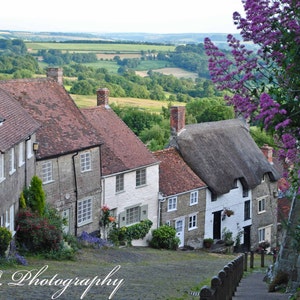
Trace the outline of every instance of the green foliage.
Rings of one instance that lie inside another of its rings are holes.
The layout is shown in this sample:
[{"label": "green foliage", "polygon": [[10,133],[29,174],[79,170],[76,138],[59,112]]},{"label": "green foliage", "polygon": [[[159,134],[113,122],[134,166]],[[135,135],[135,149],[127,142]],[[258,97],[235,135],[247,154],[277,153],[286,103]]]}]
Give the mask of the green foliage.
[{"label": "green foliage", "polygon": [[119,246],[120,245],[125,244],[125,243],[127,239],[126,235],[127,229],[128,228],[124,226],[122,227],[118,227],[116,223],[114,222],[110,231],[109,232],[108,238],[115,246]]},{"label": "green foliage", "polygon": [[26,205],[31,208],[34,212],[38,212],[41,216],[44,212],[45,208],[45,202],[46,196],[44,191],[42,187],[42,181],[39,177],[35,176],[33,176],[29,187],[24,189],[24,196],[26,200]]},{"label": "green foliage", "polygon": [[26,201],[24,196],[24,192],[21,192],[19,200],[19,204],[20,208],[25,209],[26,207]]},{"label": "green foliage", "polygon": [[10,231],[6,228],[4,227],[0,227],[0,257],[4,257],[5,255],[6,250],[7,250],[10,243],[12,239],[12,235]]},{"label": "green foliage", "polygon": [[55,216],[54,218],[52,213],[48,214],[48,216],[52,216],[49,220],[47,216],[42,216],[38,213],[34,212],[30,209],[21,209],[18,214],[16,219],[16,223],[18,228],[16,235],[16,240],[21,249],[33,253],[42,253],[52,251],[56,251],[60,249],[62,240],[62,231],[60,226],[56,227],[57,221]]},{"label": "green foliage", "polygon": [[143,220],[138,223],[127,227],[126,234],[126,239],[129,243],[130,245],[132,240],[143,239],[150,230],[150,229],[153,224],[151,220]]},{"label": "green foliage", "polygon": [[176,230],[168,225],[164,225],[152,231],[152,239],[150,242],[150,246],[154,248],[161,249],[177,250],[180,241],[178,237],[176,237]]},{"label": "green foliage", "polygon": [[273,135],[272,135],[268,133],[264,130],[259,127],[251,126],[250,129],[250,133],[252,137],[258,146],[261,147],[266,144],[274,148],[277,148],[274,140]]}]

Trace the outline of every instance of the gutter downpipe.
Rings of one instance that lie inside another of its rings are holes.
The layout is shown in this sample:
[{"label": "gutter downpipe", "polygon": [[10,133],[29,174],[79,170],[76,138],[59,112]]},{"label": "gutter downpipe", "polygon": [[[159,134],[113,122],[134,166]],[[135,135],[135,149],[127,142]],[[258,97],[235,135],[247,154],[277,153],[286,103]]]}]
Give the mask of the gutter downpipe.
[{"label": "gutter downpipe", "polygon": [[78,154],[78,150],[76,153],[72,155],[73,166],[74,180],[75,187],[74,191],[75,195],[75,214],[74,235],[77,236],[77,232],[78,226],[77,221],[78,203],[78,195],[77,178],[76,173],[75,160],[75,156],[79,155]]}]

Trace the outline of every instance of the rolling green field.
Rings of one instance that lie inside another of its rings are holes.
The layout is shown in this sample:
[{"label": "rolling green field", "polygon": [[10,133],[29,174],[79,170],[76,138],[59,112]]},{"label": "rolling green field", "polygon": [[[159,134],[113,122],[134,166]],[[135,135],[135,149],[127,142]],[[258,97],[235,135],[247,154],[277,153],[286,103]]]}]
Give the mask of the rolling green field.
[{"label": "rolling green field", "polygon": [[175,50],[175,46],[163,45],[136,44],[110,44],[102,43],[104,44],[98,43],[54,43],[56,42],[51,43],[45,42],[46,43],[36,42],[25,42],[26,46],[33,54],[39,50],[48,50],[52,49],[64,51],[75,52],[85,52],[108,53],[139,53],[142,51],[153,51],[157,52],[162,51],[166,52]]}]

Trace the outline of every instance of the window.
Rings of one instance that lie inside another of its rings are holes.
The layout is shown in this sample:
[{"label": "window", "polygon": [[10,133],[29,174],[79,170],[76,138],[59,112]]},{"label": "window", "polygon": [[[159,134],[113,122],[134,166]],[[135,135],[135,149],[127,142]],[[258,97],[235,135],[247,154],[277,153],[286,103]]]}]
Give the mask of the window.
[{"label": "window", "polygon": [[249,220],[251,218],[250,211],[250,200],[248,200],[244,202],[244,220]]},{"label": "window", "polygon": [[190,205],[194,205],[198,203],[198,191],[194,191],[190,193]]},{"label": "window", "polygon": [[33,155],[32,143],[31,139],[29,140],[27,140],[26,145],[27,155],[27,159],[30,159]]},{"label": "window", "polygon": [[236,178],[234,181],[233,188],[232,186],[233,189],[238,188],[238,181]]},{"label": "window", "polygon": [[130,208],[126,210],[126,224],[130,224],[139,222],[140,220],[140,207],[138,206],[136,207]]},{"label": "window", "polygon": [[[141,205],[143,206],[138,205],[140,206],[129,207],[127,208],[119,214],[119,225],[120,227],[125,226],[132,224],[148,219],[148,205]],[[115,211],[114,214],[115,216]]]},{"label": "window", "polygon": [[4,180],[5,179],[4,174],[4,154],[0,153],[0,182]]},{"label": "window", "polygon": [[42,179],[43,183],[53,182],[53,174],[52,165],[52,161],[47,161],[42,163]]},{"label": "window", "polygon": [[19,167],[20,167],[25,163],[24,158],[24,142],[21,142],[19,145]]},{"label": "window", "polygon": [[266,202],[265,198],[261,198],[263,199],[259,199],[258,202],[258,213],[266,212],[265,211],[265,207],[266,203],[264,202]]},{"label": "window", "polygon": [[215,193],[211,192],[211,200],[212,202],[217,201],[217,195]]},{"label": "window", "polygon": [[265,228],[262,228],[258,229],[258,236],[259,242],[265,241]]},{"label": "window", "polygon": [[243,197],[248,197],[249,192],[248,188],[243,186]]},{"label": "window", "polygon": [[142,170],[137,170],[136,173],[136,186],[138,186],[145,185],[146,183],[146,169],[140,169]]},{"label": "window", "polygon": [[86,172],[91,170],[91,153],[89,152],[85,152],[80,155],[80,160],[81,172]]},{"label": "window", "polygon": [[14,173],[16,171],[15,166],[15,153],[14,148],[11,148],[9,152],[9,173],[10,175]]},{"label": "window", "polygon": [[195,214],[190,216],[189,217],[188,229],[190,230],[198,228],[197,227],[197,215]]},{"label": "window", "polygon": [[120,192],[124,190],[124,174],[120,174],[116,176],[116,192]]},{"label": "window", "polygon": [[177,209],[177,197],[171,197],[173,198],[169,198],[168,201],[168,211],[173,211]]},{"label": "window", "polygon": [[86,224],[92,222],[92,200],[93,199],[89,198],[87,199],[86,199],[78,201],[78,207],[77,220],[78,226],[81,226]]}]

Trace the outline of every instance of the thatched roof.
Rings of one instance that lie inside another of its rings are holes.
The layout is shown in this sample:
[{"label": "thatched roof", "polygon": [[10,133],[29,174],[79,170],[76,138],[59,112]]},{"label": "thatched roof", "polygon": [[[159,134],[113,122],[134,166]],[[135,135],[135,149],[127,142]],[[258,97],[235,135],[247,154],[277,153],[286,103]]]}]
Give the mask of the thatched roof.
[{"label": "thatched roof", "polygon": [[235,179],[240,179],[245,187],[252,189],[261,183],[264,174],[268,173],[272,181],[276,181],[280,177],[274,166],[270,164],[252,138],[247,128],[244,123],[237,119],[223,121],[202,123],[190,125],[187,125],[184,130],[180,132],[176,139],[177,147],[184,159],[198,176],[206,183],[211,191],[217,194],[223,194],[228,192],[232,189]]}]

